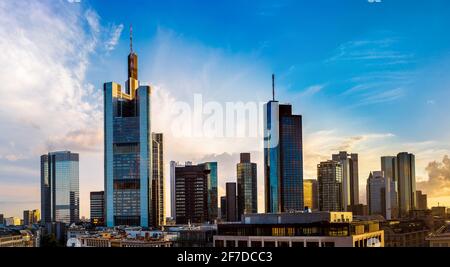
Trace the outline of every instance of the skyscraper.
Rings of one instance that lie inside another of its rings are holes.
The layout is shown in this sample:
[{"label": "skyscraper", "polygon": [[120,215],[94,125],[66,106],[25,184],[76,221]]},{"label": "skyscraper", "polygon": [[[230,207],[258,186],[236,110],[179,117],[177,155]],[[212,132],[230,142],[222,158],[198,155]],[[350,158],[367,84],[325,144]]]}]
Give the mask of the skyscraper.
[{"label": "skyscraper", "polygon": [[[25,210],[23,213],[23,225],[28,226],[28,225],[37,224],[40,220],[40,210],[36,209],[34,210]],[[1,221],[0,223],[1,225]]]},{"label": "skyscraper", "polygon": [[415,166],[415,155],[404,152],[397,155],[398,190],[399,208],[399,215],[402,217],[408,216],[410,210],[414,210],[416,207],[416,200],[415,202],[416,194],[416,189]]},{"label": "skyscraper", "polygon": [[153,145],[152,148],[153,152],[152,159],[153,164],[152,167],[153,174],[152,179],[152,209],[150,215],[151,225],[155,227],[159,227],[165,224],[165,216],[164,193],[164,150],[163,133],[152,133],[152,141]]},{"label": "skyscraper", "polygon": [[192,165],[188,164],[184,166],[178,165],[175,168],[175,210],[176,214],[175,216],[177,224],[200,223],[204,223],[210,221],[211,217],[209,216],[208,199],[208,177],[211,171],[206,164]]},{"label": "skyscraper", "polygon": [[385,194],[386,190],[385,183],[385,178],[380,170],[379,171],[371,172],[367,181],[367,191],[366,195],[367,199],[367,203],[370,215],[385,215],[386,207]]},{"label": "skyscraper", "polygon": [[386,198],[386,219],[390,220],[398,217],[398,183],[397,176],[398,178],[397,158],[394,156],[386,156],[381,158],[381,169],[384,174],[386,185],[386,194],[391,196],[390,198]]},{"label": "skyscraper", "polygon": [[226,183],[226,207],[227,213],[226,211],[227,221],[230,222],[234,222],[238,221],[237,210],[237,192],[236,183]]},{"label": "skyscraper", "polygon": [[41,156],[41,202],[42,224],[54,222],[71,223],[79,221],[79,208],[80,204],[79,195],[79,155],[68,151],[52,152]]},{"label": "skyscraper", "polygon": [[[299,211],[304,209],[303,192],[303,156],[302,133],[302,115],[292,115],[292,105],[282,105],[273,98],[273,100],[264,105],[264,165],[265,187],[265,208],[267,213]],[[273,93],[274,91],[274,81],[273,83]]]},{"label": "skyscraper", "polygon": [[174,161],[171,161],[170,164],[170,196],[171,214],[171,218],[175,220],[176,218],[176,188],[175,169],[177,165],[178,164]]},{"label": "skyscraper", "polygon": [[308,179],[304,180],[304,202],[305,208],[307,207],[313,211],[318,210],[319,206],[318,205],[319,196],[318,195],[318,181],[316,180],[311,179]]},{"label": "skyscraper", "polygon": [[340,163],[335,161],[327,161],[319,163],[317,168],[318,172],[319,196],[319,211],[343,211],[342,202],[342,168]]},{"label": "skyscraper", "polygon": [[119,84],[112,82],[104,83],[104,159],[106,222],[107,226],[126,225],[148,227],[150,222],[152,187],[151,183],[152,171],[152,143],[150,109],[150,98],[151,90],[150,86],[140,86],[138,79],[138,55],[133,51],[131,38],[130,53],[128,57],[128,78],[124,92]]},{"label": "skyscraper", "polygon": [[338,154],[332,154],[332,160],[336,161],[341,163],[342,171],[342,206],[345,211],[347,210],[349,206],[359,205],[359,185],[358,162],[358,154],[353,153],[349,155],[346,151],[342,151]]},{"label": "skyscraper", "polygon": [[208,221],[210,222],[214,222],[218,217],[218,173],[217,162],[209,162],[201,164],[204,168],[204,169],[209,171],[207,174],[207,192],[208,200],[207,198],[208,214]]},{"label": "skyscraper", "polygon": [[237,164],[237,184],[238,206],[238,218],[239,220],[242,214],[253,213],[258,213],[257,204],[257,163],[251,163],[251,158],[250,153],[240,153],[240,163]]},{"label": "skyscraper", "polygon": [[105,214],[104,195],[104,191],[100,191],[96,192],[90,192],[90,218],[91,222],[95,225],[104,225],[105,219]]},{"label": "skyscraper", "polygon": [[227,215],[226,217],[227,212],[227,208],[226,204],[227,200],[226,196],[222,196],[220,199],[220,201],[221,205],[220,203],[221,216],[220,216],[222,221],[227,221]]},{"label": "skyscraper", "polygon": [[422,191],[418,190],[417,192],[416,190],[416,201],[417,205],[416,209],[419,210],[426,210],[428,209],[427,198],[427,194],[423,194]]}]

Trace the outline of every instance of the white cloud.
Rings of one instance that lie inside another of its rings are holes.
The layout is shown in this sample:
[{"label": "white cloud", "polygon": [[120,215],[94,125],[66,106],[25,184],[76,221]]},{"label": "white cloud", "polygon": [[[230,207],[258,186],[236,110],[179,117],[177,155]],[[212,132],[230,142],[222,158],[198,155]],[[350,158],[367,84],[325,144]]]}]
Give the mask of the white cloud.
[{"label": "white cloud", "polygon": [[123,24],[118,24],[120,25],[112,25],[111,28],[110,33],[111,31],[109,40],[106,41],[105,46],[107,51],[111,51],[115,48],[119,41],[119,39],[123,30],[124,26]]}]

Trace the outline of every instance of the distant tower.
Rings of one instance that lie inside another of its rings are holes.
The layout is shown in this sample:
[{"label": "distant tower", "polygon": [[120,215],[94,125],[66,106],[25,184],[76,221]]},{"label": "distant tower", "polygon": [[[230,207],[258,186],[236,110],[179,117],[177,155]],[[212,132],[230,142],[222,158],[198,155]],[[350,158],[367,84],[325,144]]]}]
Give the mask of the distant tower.
[{"label": "distant tower", "polygon": [[257,204],[257,164],[251,162],[250,157],[250,153],[240,153],[240,163],[237,164],[237,184],[238,206],[238,219],[240,221],[241,215],[251,213],[258,213]]},{"label": "distant tower", "polygon": [[272,86],[273,100],[264,105],[264,169],[265,191],[265,208],[267,213],[274,213],[296,211],[304,211],[303,190],[303,155],[302,132],[302,116],[292,114],[292,105],[284,104],[275,101],[274,76],[273,74]]}]

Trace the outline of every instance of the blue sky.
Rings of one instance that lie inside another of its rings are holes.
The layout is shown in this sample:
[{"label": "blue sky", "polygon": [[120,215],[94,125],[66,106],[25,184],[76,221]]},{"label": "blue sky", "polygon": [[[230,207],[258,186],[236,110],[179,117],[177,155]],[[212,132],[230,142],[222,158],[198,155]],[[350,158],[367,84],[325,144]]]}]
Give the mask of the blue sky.
[{"label": "blue sky", "polygon": [[165,1],[133,0],[129,1],[75,0],[9,1],[0,3],[0,63],[10,67],[1,73],[0,123],[3,127],[0,139],[0,212],[18,216],[22,209],[39,208],[39,156],[50,150],[70,149],[81,154],[80,171],[82,214],[89,215],[89,191],[103,189],[103,171],[102,86],[104,82],[115,81],[123,84],[126,79],[126,57],[129,52],[129,24],[133,25],[134,47],[139,56],[140,79],[154,87],[153,106],[154,131],[164,131],[166,138],[166,160],[219,161],[220,195],[224,184],[235,179],[234,166],[237,162],[239,152],[250,152],[258,166],[259,192],[263,192],[262,158],[259,140],[177,138],[170,133],[170,106],[177,101],[192,101],[193,93],[201,93],[206,101],[244,101],[265,102],[271,97],[271,73],[277,74],[277,99],[293,104],[295,112],[304,116],[305,178],[315,178],[316,164],[342,149],[360,154],[360,197],[364,203],[365,182],[369,172],[380,169],[379,157],[405,151],[416,153],[418,187],[430,195],[429,203],[450,203],[450,174],[445,171],[446,163],[437,164],[440,173],[426,167],[433,161],[441,162],[445,155],[450,155],[450,104],[450,34],[450,2],[446,0],[384,0],[380,3],[370,3],[366,0],[218,1],[169,0]]}]

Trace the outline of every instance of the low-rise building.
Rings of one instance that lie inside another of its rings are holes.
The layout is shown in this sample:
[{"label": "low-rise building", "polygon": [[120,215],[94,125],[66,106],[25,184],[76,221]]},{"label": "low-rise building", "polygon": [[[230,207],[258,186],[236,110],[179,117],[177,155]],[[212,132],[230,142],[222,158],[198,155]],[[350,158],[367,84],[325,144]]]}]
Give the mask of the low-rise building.
[{"label": "low-rise building", "polygon": [[14,230],[2,229],[4,230],[0,230],[0,247],[36,247],[37,245],[36,239],[36,235],[33,235],[30,231],[24,230]]},{"label": "low-rise building", "polygon": [[431,247],[450,247],[450,224],[448,221],[447,224],[443,226],[434,233],[429,235],[426,239],[429,243],[430,248]]},{"label": "low-rise building", "polygon": [[312,213],[294,213],[272,214],[251,214],[243,216],[241,223],[232,223],[218,224],[218,234],[214,236],[214,246],[217,247],[384,247],[384,231],[379,228],[379,223],[375,221],[353,221],[353,216],[351,212],[314,212]]},{"label": "low-rise building", "polygon": [[427,247],[428,245],[426,238],[430,232],[430,229],[427,227],[425,222],[421,220],[407,220],[403,221],[388,221],[382,224],[381,228],[384,230],[385,236],[385,247]]}]

